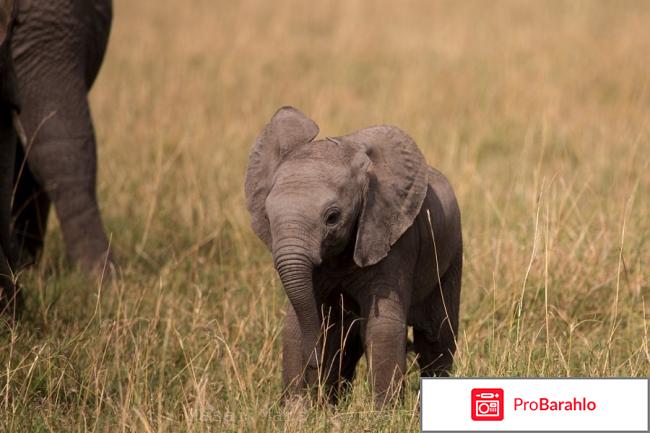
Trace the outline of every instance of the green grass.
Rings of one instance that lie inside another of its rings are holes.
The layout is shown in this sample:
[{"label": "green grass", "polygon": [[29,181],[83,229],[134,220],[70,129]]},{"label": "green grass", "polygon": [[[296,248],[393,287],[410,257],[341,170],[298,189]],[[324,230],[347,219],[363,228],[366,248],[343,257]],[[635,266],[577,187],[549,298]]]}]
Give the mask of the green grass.
[{"label": "green grass", "polygon": [[443,171],[454,185],[462,209],[465,246],[461,324],[456,376],[650,376],[648,321],[650,314],[650,62],[650,7],[642,2],[465,3],[413,0],[397,3],[385,1],[259,2],[116,0],[114,28],[107,58],[91,98],[100,145],[99,193],[105,219],[124,271],[121,277],[101,289],[68,266],[56,222],[52,220],[44,257],[37,268],[19,275],[28,306],[17,325],[0,330],[0,432],[94,431],[126,432],[291,431],[419,431],[418,375],[409,356],[410,373],[404,402],[382,413],[374,412],[363,362],[351,396],[338,407],[306,410],[280,407],[280,329],[285,298],[266,249],[251,231],[243,201],[243,176],[250,146],[264,123],[280,105],[295,104],[319,123],[323,135],[336,135],[381,122],[397,124],[413,136],[431,164]]}]

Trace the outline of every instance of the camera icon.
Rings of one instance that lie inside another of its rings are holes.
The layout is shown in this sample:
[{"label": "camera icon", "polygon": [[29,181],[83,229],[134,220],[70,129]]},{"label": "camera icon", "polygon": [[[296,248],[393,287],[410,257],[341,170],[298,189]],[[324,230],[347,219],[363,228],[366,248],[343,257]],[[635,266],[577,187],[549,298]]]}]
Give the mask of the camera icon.
[{"label": "camera icon", "polygon": [[503,389],[497,388],[476,388],[471,390],[471,418],[475,421],[501,421],[504,417],[504,394]]}]

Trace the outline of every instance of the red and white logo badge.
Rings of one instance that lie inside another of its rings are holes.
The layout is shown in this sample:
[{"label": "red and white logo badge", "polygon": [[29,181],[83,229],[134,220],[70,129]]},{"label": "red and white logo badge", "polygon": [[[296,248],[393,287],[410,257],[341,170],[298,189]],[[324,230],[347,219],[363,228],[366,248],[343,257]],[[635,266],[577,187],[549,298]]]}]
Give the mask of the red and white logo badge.
[{"label": "red and white logo badge", "polygon": [[471,394],[471,416],[473,421],[501,421],[504,417],[504,394],[503,389],[497,388],[473,388]]}]

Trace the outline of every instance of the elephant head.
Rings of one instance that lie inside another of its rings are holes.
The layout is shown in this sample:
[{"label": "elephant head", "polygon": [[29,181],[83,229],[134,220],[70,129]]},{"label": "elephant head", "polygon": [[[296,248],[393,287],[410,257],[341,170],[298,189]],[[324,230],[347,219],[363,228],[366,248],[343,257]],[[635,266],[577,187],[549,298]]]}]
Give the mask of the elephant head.
[{"label": "elephant head", "polygon": [[252,217],[252,228],[272,252],[275,266],[298,319],[303,335],[303,354],[308,366],[315,367],[318,361],[321,321],[312,282],[313,269],[323,261],[340,253],[348,247],[353,248],[355,266],[364,267],[374,265],[387,255],[391,247],[411,225],[419,212],[427,191],[427,166],[424,158],[411,138],[395,127],[379,126],[364,129],[346,136],[313,141],[320,131],[316,123],[293,107],[283,107],[276,113],[257,138],[250,156],[245,183],[247,207]]}]

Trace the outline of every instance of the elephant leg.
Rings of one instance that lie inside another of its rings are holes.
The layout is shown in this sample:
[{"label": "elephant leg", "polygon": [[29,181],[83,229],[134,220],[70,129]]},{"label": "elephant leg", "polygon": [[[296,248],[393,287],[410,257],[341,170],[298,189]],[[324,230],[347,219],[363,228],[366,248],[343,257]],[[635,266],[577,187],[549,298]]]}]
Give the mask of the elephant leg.
[{"label": "elephant leg", "polygon": [[[29,137],[33,142],[30,148],[26,150],[29,167],[39,184],[43,187],[54,204],[62,231],[68,255],[74,263],[79,264],[85,271],[96,272],[101,270],[106,259],[111,260],[108,241],[101,219],[95,190],[97,162],[95,137],[83,80],[77,80],[73,83],[68,83],[66,95],[52,94],[52,88],[57,89],[60,84],[47,79],[31,83],[30,91],[25,92],[23,107],[24,123]],[[54,108],[48,116],[46,106]],[[43,89],[40,93],[33,89]]]},{"label": "elephant leg", "polygon": [[406,315],[402,303],[392,297],[376,298],[370,309],[365,327],[365,351],[370,371],[376,406],[380,407],[401,395],[402,384],[405,371],[407,332]]},{"label": "elephant leg", "polygon": [[18,268],[35,264],[40,256],[43,248],[50,206],[50,200],[42,186],[35,179],[27,163],[22,147],[18,146],[16,157],[16,162],[14,174],[15,195],[12,209],[13,231],[13,242],[15,246],[17,263]]},{"label": "elephant leg", "polygon": [[431,377],[435,376],[444,377],[448,376],[453,366],[453,358],[456,348],[456,336],[458,328],[458,323],[462,267],[462,253],[459,253],[441,280],[441,290],[437,285],[429,302],[434,306],[431,323],[429,329],[414,329],[414,348],[418,356],[418,362],[422,377]]},{"label": "elephant leg", "polygon": [[414,346],[415,350],[418,355],[418,363],[422,377],[448,377],[453,363],[453,353],[455,348],[452,337],[447,334],[441,336],[441,339],[434,339],[430,332],[414,329]]},{"label": "elephant leg", "polygon": [[335,404],[347,393],[354,378],[357,364],[363,354],[363,341],[361,337],[361,326],[357,315],[338,307],[331,312],[327,321],[328,326],[325,335],[325,357],[326,361],[323,373],[328,395],[331,403]]},{"label": "elephant leg", "polygon": [[[356,315],[344,312],[342,320],[340,310],[325,319],[329,325],[325,332],[324,341],[325,345],[323,357],[324,361],[319,373],[321,377],[320,382],[324,384],[330,401],[334,404],[347,391],[353,379],[356,366],[363,353],[363,344],[360,331],[360,325]],[[305,389],[307,383],[318,383],[316,378],[309,379],[305,376],[316,372],[307,372],[301,349],[302,335],[296,314],[290,303],[286,310],[283,332],[283,382],[286,398],[302,394]]]}]

